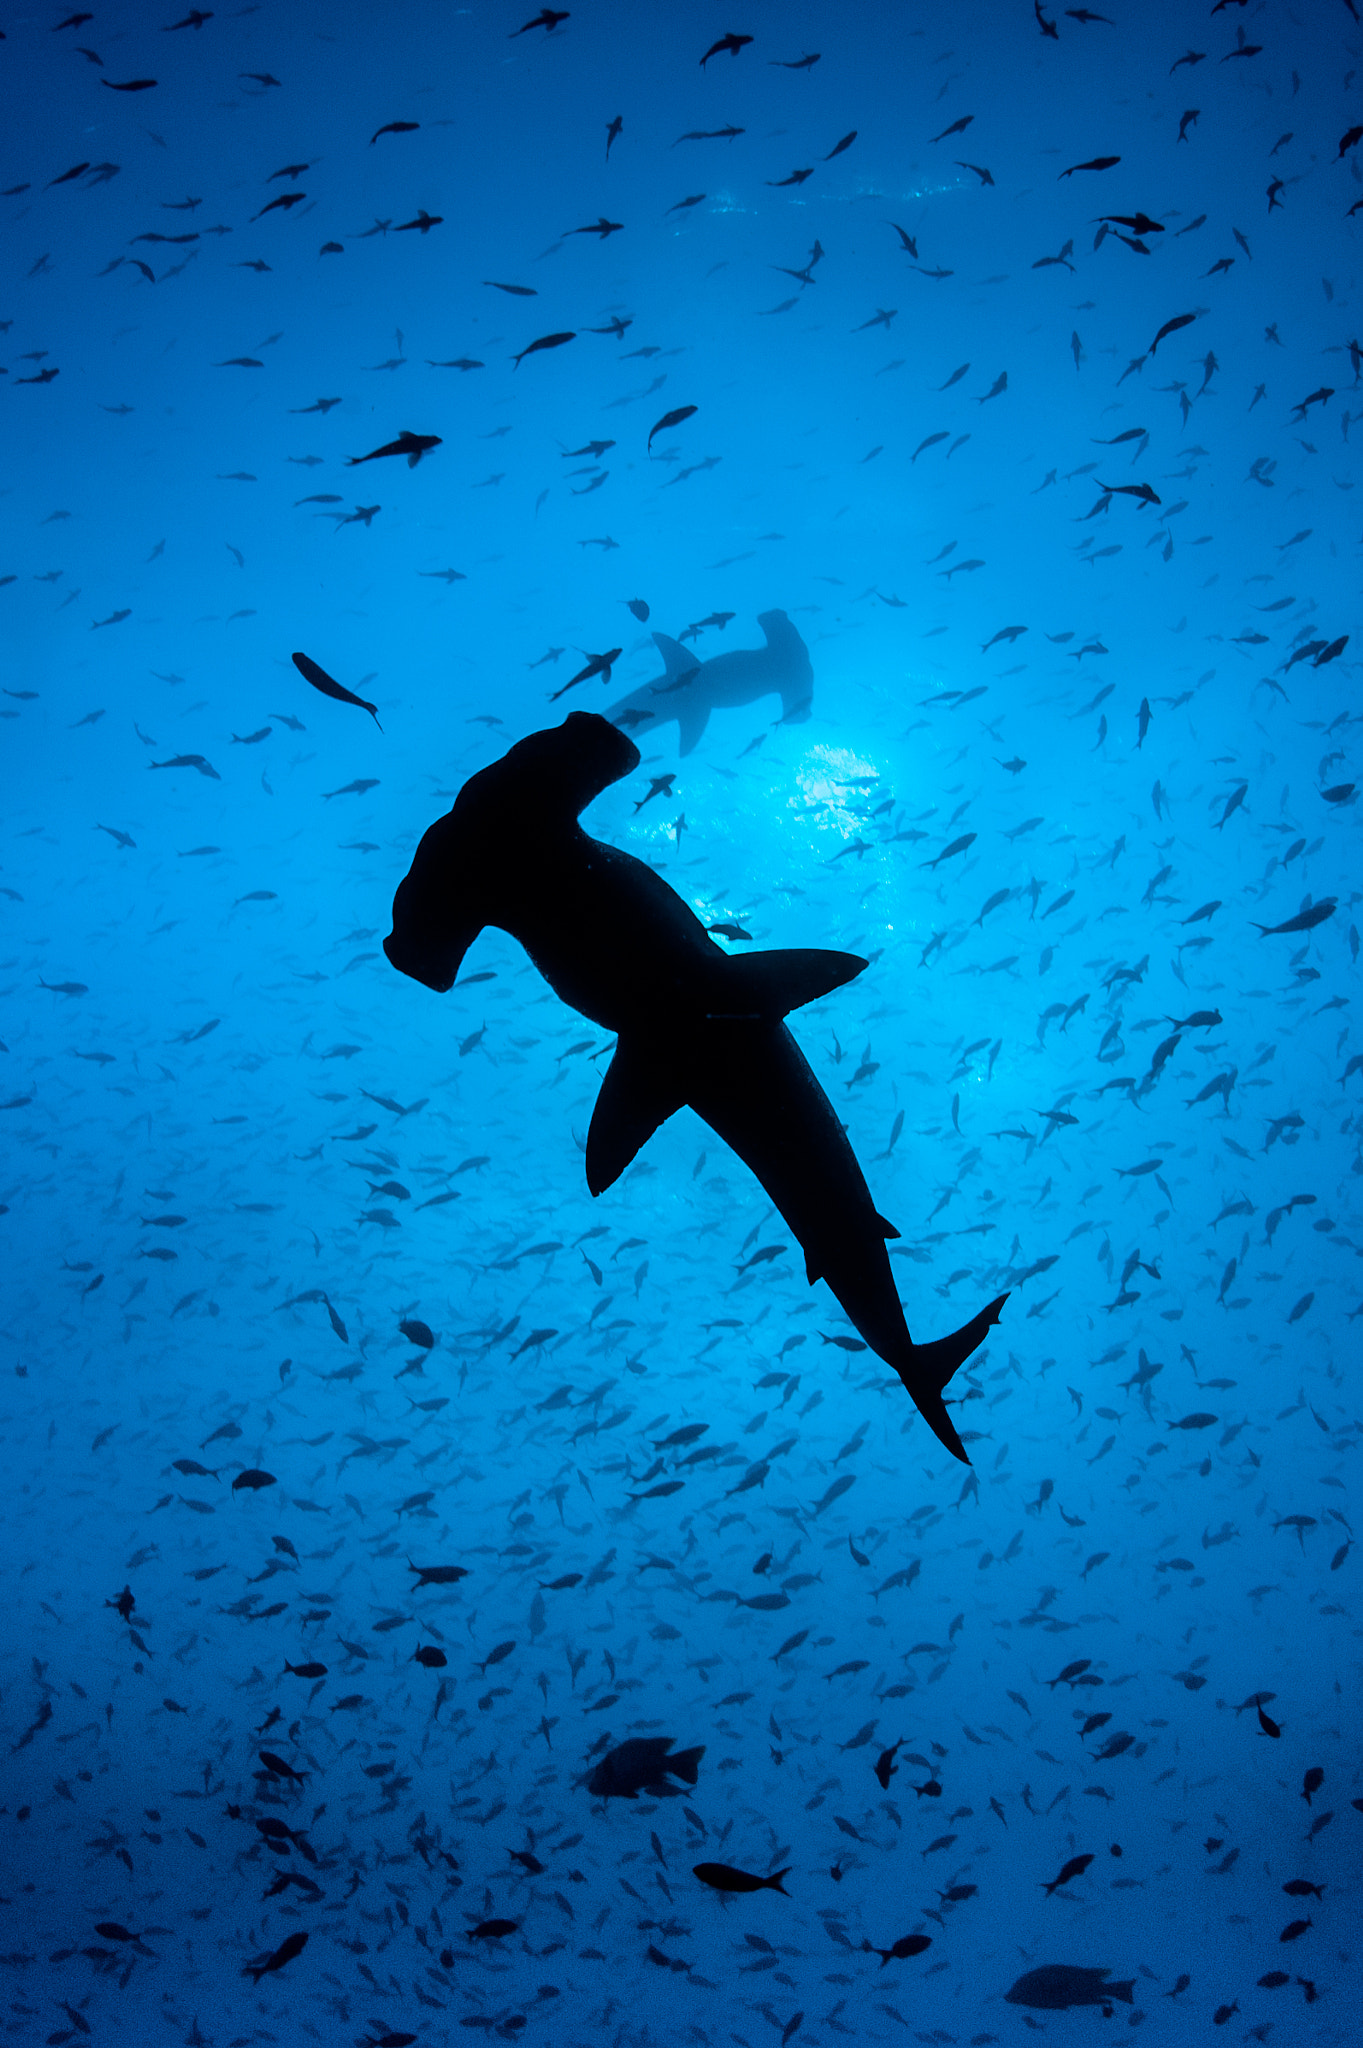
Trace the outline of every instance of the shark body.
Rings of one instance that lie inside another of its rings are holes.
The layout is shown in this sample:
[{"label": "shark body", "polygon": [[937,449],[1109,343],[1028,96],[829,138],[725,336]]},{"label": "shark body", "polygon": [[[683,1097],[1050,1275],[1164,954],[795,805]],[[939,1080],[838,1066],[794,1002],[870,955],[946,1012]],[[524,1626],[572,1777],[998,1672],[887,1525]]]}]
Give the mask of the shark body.
[{"label": "shark body", "polygon": [[611,1186],[667,1117],[688,1104],[754,1173],[804,1251],[808,1280],[824,1279],[866,1344],[894,1368],[942,1444],[969,1463],[941,1395],[954,1370],[984,1339],[1007,1297],[1000,1297],[952,1336],[924,1345],[910,1339],[884,1244],[899,1233],[879,1215],[843,1125],[784,1022],[786,1013],[843,987],[868,965],[852,953],[817,950],[772,951],[736,959],[725,954],[686,904],[650,866],[584,833],[578,816],[601,791],[639,766],[639,750],[607,718],[575,711],[559,727],[530,735],[464,784],[451,811],[428,829],[396,894],[385,954],[397,969],[440,993],[452,987],[466,952],[484,926],[496,926],[516,938],[561,1000],[618,1038],[593,1114],[586,1149],[587,1181],[594,1196]]},{"label": "shark body", "polygon": [[757,617],[767,643],[761,648],[728,650],[703,661],[688,647],[660,632],[652,636],[664,663],[664,676],[639,687],[606,711],[612,721],[641,724],[647,719],[656,726],[676,720],[680,754],[690,754],[703,736],[712,710],[744,707],[771,695],[780,695],[782,722],[801,722],[810,716],[814,675],[807,646],[785,612],[776,608]]}]

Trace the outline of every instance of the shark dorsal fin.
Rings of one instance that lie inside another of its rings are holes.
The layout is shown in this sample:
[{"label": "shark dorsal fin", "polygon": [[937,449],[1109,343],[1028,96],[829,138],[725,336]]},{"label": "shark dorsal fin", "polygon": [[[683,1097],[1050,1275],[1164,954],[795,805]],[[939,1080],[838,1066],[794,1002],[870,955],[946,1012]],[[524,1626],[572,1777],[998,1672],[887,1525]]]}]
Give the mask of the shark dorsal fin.
[{"label": "shark dorsal fin", "polygon": [[701,667],[701,660],[695,653],[666,634],[655,632],[652,637],[664,662],[665,670],[664,687],[674,687]]}]

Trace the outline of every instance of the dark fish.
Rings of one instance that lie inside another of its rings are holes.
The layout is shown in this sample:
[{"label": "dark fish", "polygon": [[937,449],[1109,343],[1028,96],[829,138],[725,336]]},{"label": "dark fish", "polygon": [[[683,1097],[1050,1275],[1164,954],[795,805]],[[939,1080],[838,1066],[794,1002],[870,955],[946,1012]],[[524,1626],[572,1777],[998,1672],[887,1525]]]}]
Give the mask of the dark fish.
[{"label": "dark fish", "polygon": [[217,772],[201,754],[181,754],[159,763],[153,762],[148,765],[153,769],[172,769],[188,767],[193,768],[208,779],[221,780]]},{"label": "dark fish", "polygon": [[1111,155],[1097,157],[1070,167],[1058,175],[1059,181],[1067,178],[1077,171],[1102,171],[1115,166],[1122,160],[1120,156]]},{"label": "dark fish", "polygon": [[882,1969],[893,1959],[909,1959],[926,1951],[932,1944],[931,1937],[920,1935],[907,1935],[897,1940],[889,1949],[878,1949],[865,1938],[862,1945],[864,1952],[876,1952],[882,1957]]},{"label": "dark fish", "polygon": [[1133,2002],[1134,1980],[1112,1983],[1105,1981],[1109,1974],[1107,1970],[1052,1964],[1024,1973],[1004,1995],[1005,2002],[1037,2009],[1056,2010],[1085,2005],[1103,2006],[1110,2017],[1109,2000],[1116,1999],[1129,2004]]},{"label": "dark fish", "polygon": [[379,128],[370,139],[370,146],[374,145],[381,135],[388,133],[396,134],[414,132],[419,128],[420,124],[413,121],[393,121]]},{"label": "dark fish", "polygon": [[729,32],[712,44],[700,61],[701,68],[705,67],[712,56],[722,52],[727,52],[736,56],[742,48],[754,41],[751,35]]},{"label": "dark fish", "polygon": [[303,1784],[307,1777],[307,1773],[298,1771],[274,1753],[265,1751],[259,1752],[260,1759],[271,1776]]},{"label": "dark fish", "polygon": [[247,1468],[237,1474],[232,1483],[232,1491],[250,1490],[258,1491],[278,1483],[275,1476],[259,1468]]},{"label": "dark fish", "polygon": [[702,1745],[672,1754],[674,1738],[642,1737],[630,1739],[605,1753],[587,1781],[587,1790],[597,1797],[635,1799],[641,1790],[655,1797],[676,1796],[677,1788],[666,1781],[672,1776],[693,1787],[697,1783],[699,1763],[705,1752]]},{"label": "dark fish", "polygon": [[1157,333],[1147,353],[1152,356],[1156,352],[1159,342],[1171,334],[1184,328],[1193,323],[1198,316],[1194,313],[1187,313],[1175,317],[1165,323]]},{"label": "dark fish", "polygon": [[529,354],[558,348],[575,338],[575,331],[562,331],[542,336],[533,341],[512,359],[514,367],[518,368],[521,361]]},{"label": "dark fish", "polygon": [[653,427],[648,437],[647,451],[651,451],[652,441],[658,433],[679,424],[696,413],[699,408],[695,405],[688,405],[668,411]]},{"label": "dark fish", "polygon": [[242,1972],[258,1984],[264,1975],[277,1972],[303,1952],[309,1937],[306,1931],[295,1931],[286,1937],[279,1947],[258,1964],[246,1966]]},{"label": "dark fish", "polygon": [[502,1918],[494,1918],[482,1922],[468,1931],[470,1939],[502,1939],[518,1931],[520,1923]]},{"label": "dark fish", "polygon": [[898,1768],[895,1762],[896,1753],[902,1745],[903,1737],[891,1747],[882,1752],[874,1767],[875,1775],[883,1790],[888,1792],[891,1780]]},{"label": "dark fish", "polygon": [[1337,898],[1326,897],[1285,922],[1268,928],[1255,923],[1262,935],[1291,934],[1312,930],[1332,916],[1337,908]]},{"label": "dark fish", "polygon": [[1065,1863],[1056,1879],[1043,1885],[1049,1896],[1085,1872],[1094,1859],[1090,1852],[1072,1857]]},{"label": "dark fish", "polygon": [[954,839],[935,859],[919,864],[933,869],[942,862],[966,851],[975,841],[978,834],[971,832]]},{"label": "dark fish", "polygon": [[338,701],[351,704],[368,712],[382,731],[374,704],[360,698],[335,680],[306,654],[296,651],[291,658],[304,679],[321,692]]},{"label": "dark fish", "polygon": [[409,468],[415,468],[423,455],[441,444],[441,436],[419,435],[404,429],[396,439],[359,458],[347,458],[347,466],[356,466],[371,460],[394,456],[403,456],[407,458]]},{"label": "dark fish", "polygon": [[766,1877],[760,1877],[724,1863],[704,1862],[693,1866],[693,1874],[703,1883],[720,1892],[732,1894],[745,1894],[765,1889],[777,1891],[786,1896],[782,1880],[789,1872],[789,1867]]}]

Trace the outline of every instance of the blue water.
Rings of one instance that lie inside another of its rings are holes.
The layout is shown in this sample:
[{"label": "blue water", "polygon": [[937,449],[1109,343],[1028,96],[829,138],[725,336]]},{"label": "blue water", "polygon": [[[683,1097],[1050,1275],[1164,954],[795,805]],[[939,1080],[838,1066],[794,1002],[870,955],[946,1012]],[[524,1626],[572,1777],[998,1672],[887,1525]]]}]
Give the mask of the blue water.
[{"label": "blue water", "polygon": [[[1129,2025],[1158,2040],[1356,2041],[1361,1870],[1356,1342],[1360,1281],[1358,744],[1359,26],[1351,4],[1041,8],[1017,4],[669,9],[575,4],[551,31],[522,8],[317,7],[14,14],[4,22],[3,972],[4,1782],[0,1790],[1,1989],[11,2039],[211,2043],[496,2038],[570,2044],[1087,2040]],[[665,712],[632,727],[644,761],[586,814],[593,834],[652,863],[732,951],[838,946],[872,964],[791,1022],[899,1236],[890,1259],[915,1337],[940,1336],[1010,1289],[1000,1325],[947,1389],[973,1468],[952,1461],[819,1283],[747,1169],[686,1109],[594,1203],[581,1152],[611,1039],[558,1002],[511,939],[485,931],[443,999],[391,970],[380,944],[417,840],[472,773],[573,708],[603,710],[663,678],[655,630],[704,659],[759,644],[777,608],[809,647],[813,700],[788,717],[772,694],[716,711],[687,754]],[[604,1803],[585,1784],[607,1749],[646,1734],[705,1749],[694,1786]],[[1003,1997],[1041,1965],[1110,1971],[1132,2000],[1046,2012]],[[706,1860],[785,1878],[786,1891],[723,1897],[692,1874]],[[308,687],[294,649],[376,707],[377,718]],[[407,430],[439,446],[347,468]],[[549,695],[615,647],[613,675]],[[408,1562],[466,1574],[418,1589]]]}]

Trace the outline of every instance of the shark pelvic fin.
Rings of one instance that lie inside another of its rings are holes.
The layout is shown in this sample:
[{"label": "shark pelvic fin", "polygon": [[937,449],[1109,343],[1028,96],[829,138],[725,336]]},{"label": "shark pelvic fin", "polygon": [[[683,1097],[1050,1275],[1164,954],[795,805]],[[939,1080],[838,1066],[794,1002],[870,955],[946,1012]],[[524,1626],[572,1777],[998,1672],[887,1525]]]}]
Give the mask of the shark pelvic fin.
[{"label": "shark pelvic fin", "polygon": [[598,1196],[615,1182],[655,1131],[686,1101],[683,1085],[669,1056],[636,1043],[620,1041],[598,1096],[589,1129],[586,1151],[586,1176],[591,1195]]},{"label": "shark pelvic fin", "polygon": [[779,949],[740,958],[730,956],[727,978],[732,986],[735,1010],[749,1004],[753,1011],[767,1017],[783,1016],[838,989],[859,975],[868,963],[859,956],[831,950]]}]

